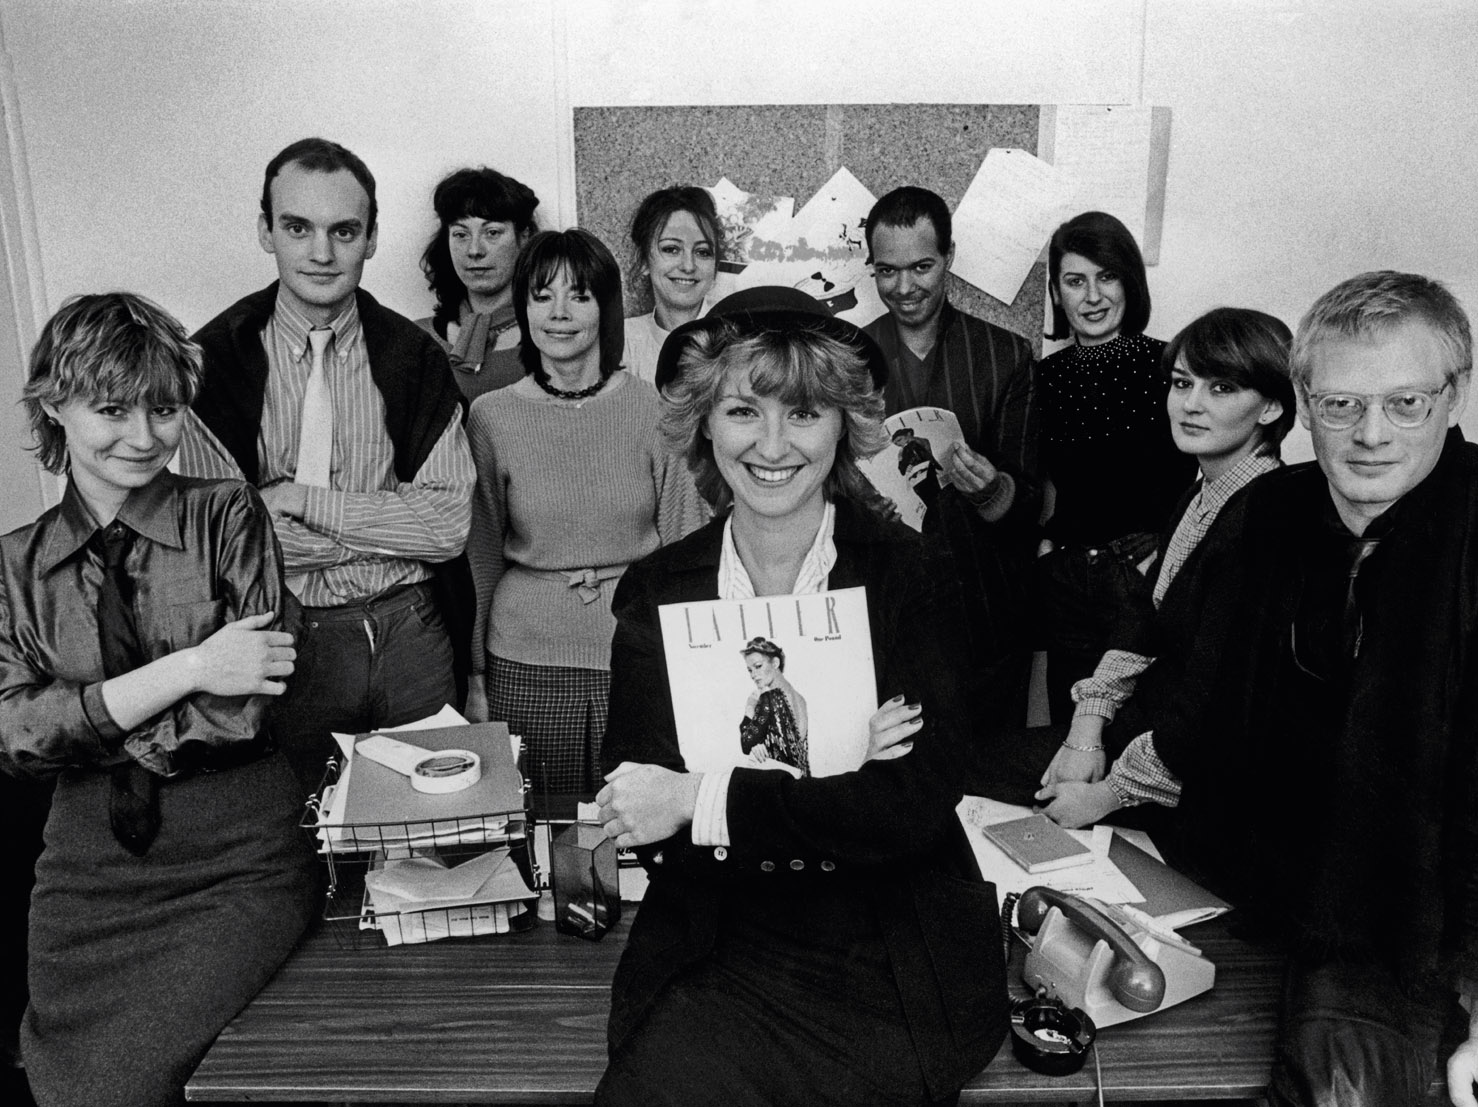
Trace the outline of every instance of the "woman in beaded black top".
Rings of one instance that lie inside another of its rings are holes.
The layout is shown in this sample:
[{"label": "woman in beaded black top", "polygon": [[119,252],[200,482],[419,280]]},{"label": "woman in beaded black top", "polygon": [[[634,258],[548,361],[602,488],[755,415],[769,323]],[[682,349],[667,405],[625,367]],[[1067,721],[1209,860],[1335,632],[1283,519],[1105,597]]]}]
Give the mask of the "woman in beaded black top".
[{"label": "woman in beaded black top", "polygon": [[1038,585],[1048,664],[1048,694],[1053,720],[1070,718],[1072,683],[1091,674],[1124,598],[1140,587],[1160,530],[1195,473],[1195,461],[1176,450],[1165,408],[1166,381],[1159,362],[1166,343],[1143,334],[1152,308],[1142,255],[1130,232],[1117,218],[1101,212],[1085,212],[1059,226],[1049,246],[1049,286],[1053,304],[1053,339],[1072,338],[1072,344],[1043,360],[1038,367],[1038,393],[1042,406],[1043,455],[1054,492],[1053,511],[1046,524],[1047,552],[1039,561]]}]

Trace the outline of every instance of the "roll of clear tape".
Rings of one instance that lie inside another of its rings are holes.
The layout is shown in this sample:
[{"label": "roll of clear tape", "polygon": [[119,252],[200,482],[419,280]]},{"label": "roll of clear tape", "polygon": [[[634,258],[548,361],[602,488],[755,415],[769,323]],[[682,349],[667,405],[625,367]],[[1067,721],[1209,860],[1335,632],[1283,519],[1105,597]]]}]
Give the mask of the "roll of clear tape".
[{"label": "roll of clear tape", "polygon": [[416,763],[410,775],[413,788],[422,793],[443,794],[461,791],[477,783],[481,776],[480,755],[470,751],[458,749],[446,749],[429,754]]}]

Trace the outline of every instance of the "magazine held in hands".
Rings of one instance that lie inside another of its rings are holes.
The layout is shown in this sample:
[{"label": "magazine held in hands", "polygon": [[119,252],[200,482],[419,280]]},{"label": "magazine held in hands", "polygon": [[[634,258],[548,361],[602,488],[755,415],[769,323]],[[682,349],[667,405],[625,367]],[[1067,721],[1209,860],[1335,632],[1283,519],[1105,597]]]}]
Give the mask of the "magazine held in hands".
[{"label": "magazine held in hands", "polygon": [[895,504],[903,521],[915,530],[922,530],[923,520],[941,488],[953,483],[943,463],[964,438],[957,416],[944,408],[924,406],[906,409],[887,418],[882,424],[891,441],[879,453],[860,462],[860,467],[879,492]]},{"label": "magazine held in hands", "polygon": [[734,766],[787,772],[796,777],[832,775],[859,769],[867,754],[870,718],[878,706],[865,588],[858,587],[814,594],[662,605],[659,611],[679,746],[689,771],[713,771]]}]

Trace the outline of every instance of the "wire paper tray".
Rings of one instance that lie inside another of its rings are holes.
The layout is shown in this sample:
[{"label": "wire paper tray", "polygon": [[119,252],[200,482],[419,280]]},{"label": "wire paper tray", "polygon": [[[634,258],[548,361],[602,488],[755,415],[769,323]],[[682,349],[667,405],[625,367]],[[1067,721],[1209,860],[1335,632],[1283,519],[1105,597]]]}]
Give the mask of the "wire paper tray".
[{"label": "wire paper tray", "polygon": [[325,816],[330,809],[341,766],[336,759],[328,765],[317,794],[309,799],[300,825],[312,836],[328,877],[324,917],[342,948],[363,948],[368,944],[393,946],[451,938],[477,937],[527,930],[536,924],[538,893],[519,899],[476,901],[449,906],[376,913],[366,883],[366,874],[389,861],[430,856],[451,867],[504,847],[530,890],[538,885],[531,863],[525,810],[434,820],[329,825]]},{"label": "wire paper tray", "polygon": [[[365,876],[386,859],[369,854],[351,859],[339,855],[329,871],[330,885],[326,896],[324,917],[342,948],[350,949],[418,943],[448,938],[465,938],[512,933],[531,929],[536,923],[538,896],[507,900],[489,900],[421,910],[375,911]],[[526,846],[522,841],[508,851],[526,884],[532,889]],[[437,856],[452,865],[486,851],[470,850],[437,851]]]}]

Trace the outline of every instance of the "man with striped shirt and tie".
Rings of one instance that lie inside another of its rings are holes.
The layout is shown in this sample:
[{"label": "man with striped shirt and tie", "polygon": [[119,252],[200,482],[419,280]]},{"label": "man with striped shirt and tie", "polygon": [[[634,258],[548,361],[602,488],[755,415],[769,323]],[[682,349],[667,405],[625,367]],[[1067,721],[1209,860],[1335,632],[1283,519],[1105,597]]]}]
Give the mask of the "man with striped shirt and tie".
[{"label": "man with striped shirt and tie", "polygon": [[310,137],[284,148],[266,167],[258,227],[259,244],[276,260],[279,281],[229,307],[195,335],[205,354],[204,380],[177,462],[186,475],[243,477],[258,487],[273,516],[290,588],[305,607],[295,675],[274,714],[273,730],[307,789],[316,786],[332,749],[330,730],[353,732],[405,723],[462,701],[470,636],[462,616],[473,608],[463,551],[469,527],[474,468],[461,423],[458,391],[441,348],[426,333],[358,288],[363,268],[376,246],[375,180],[364,163],[344,146]]}]

